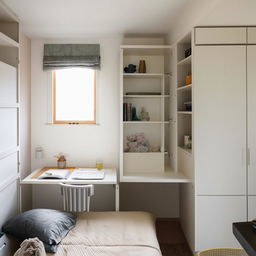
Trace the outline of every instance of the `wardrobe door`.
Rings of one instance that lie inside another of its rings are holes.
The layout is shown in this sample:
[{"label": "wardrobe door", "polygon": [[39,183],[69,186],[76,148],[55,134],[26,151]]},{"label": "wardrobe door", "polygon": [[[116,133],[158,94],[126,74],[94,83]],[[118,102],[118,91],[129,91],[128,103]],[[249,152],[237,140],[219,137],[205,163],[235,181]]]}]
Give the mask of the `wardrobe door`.
[{"label": "wardrobe door", "polygon": [[246,196],[197,196],[196,199],[196,227],[195,225],[196,233],[195,240],[196,246],[195,250],[197,251],[204,250],[210,248],[233,248],[240,247],[239,243],[234,236],[232,232],[232,222],[241,222],[246,221]]},{"label": "wardrobe door", "polygon": [[195,46],[194,83],[193,81],[194,99],[193,109],[194,115],[194,139],[195,173],[196,195],[246,195],[246,46]]},{"label": "wardrobe door", "polygon": [[252,45],[247,47],[247,83],[248,97],[247,95],[248,112],[247,116],[248,118],[247,123],[248,121],[248,146],[250,153],[248,159],[248,195],[256,195],[256,45]]}]

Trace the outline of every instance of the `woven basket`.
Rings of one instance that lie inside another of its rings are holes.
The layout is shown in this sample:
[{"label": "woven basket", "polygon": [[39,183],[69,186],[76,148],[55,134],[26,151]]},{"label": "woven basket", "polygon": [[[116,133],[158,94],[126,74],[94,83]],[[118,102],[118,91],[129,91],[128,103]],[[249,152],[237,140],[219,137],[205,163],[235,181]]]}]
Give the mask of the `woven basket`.
[{"label": "woven basket", "polygon": [[229,248],[216,248],[214,249],[210,249],[198,252],[197,255],[200,256],[248,256],[244,250],[243,249]]}]

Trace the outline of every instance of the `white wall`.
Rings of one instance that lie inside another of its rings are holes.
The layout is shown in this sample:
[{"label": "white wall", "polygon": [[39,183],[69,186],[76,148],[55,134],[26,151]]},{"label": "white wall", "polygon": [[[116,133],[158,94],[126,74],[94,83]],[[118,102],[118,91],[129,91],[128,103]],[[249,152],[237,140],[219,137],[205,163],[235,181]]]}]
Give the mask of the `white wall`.
[{"label": "white wall", "polygon": [[256,25],[256,19],[255,15],[256,5],[256,0],[190,0],[186,6],[180,14],[175,23],[173,23],[170,29],[170,32],[167,38],[169,42],[174,42],[179,39],[183,36],[195,26],[229,26]]},{"label": "white wall", "polygon": [[[31,144],[30,137],[31,133],[30,124],[30,82],[31,75],[30,71],[31,51],[31,44],[30,39],[26,37],[23,33],[20,33],[20,162],[21,178],[25,177],[30,173],[31,167],[30,150],[31,152],[30,142]],[[21,190],[22,194],[22,209],[23,211],[31,209],[32,197],[31,190],[31,186],[27,185],[23,185]]]},{"label": "white wall", "polygon": [[[97,159],[101,159],[105,166],[118,167],[119,163],[119,59],[121,38],[103,38],[92,40],[32,40],[31,61],[31,81],[32,87],[31,91],[32,127],[31,155],[32,169],[44,166],[52,166],[56,165],[56,159],[52,157],[60,152],[68,155],[68,166],[94,166]],[[77,126],[61,125],[46,125],[47,121],[47,86],[49,75],[42,70],[43,47],[44,43],[100,43],[101,47],[101,56],[102,66],[99,75],[97,93],[98,107],[97,105],[98,121],[99,125],[81,125]],[[136,199],[132,196],[133,202],[132,206],[127,198],[135,192],[134,187],[131,183],[130,185],[121,186],[123,200],[121,206],[127,210],[135,210],[134,205],[141,206],[145,210],[149,210],[154,209],[155,214],[162,217],[178,217],[179,211],[178,185],[166,185],[165,189],[161,189],[161,185],[151,187],[146,185],[140,184],[140,197]],[[48,207],[61,209],[62,205],[59,186],[45,186],[41,185],[33,187],[33,207]],[[92,210],[114,210],[114,190],[112,186],[98,186],[96,189],[96,195],[92,201]],[[44,158],[41,160],[35,160],[35,146],[42,146],[44,150]],[[166,209],[158,207],[160,199],[165,203]],[[151,202],[146,202],[149,197]]]}]

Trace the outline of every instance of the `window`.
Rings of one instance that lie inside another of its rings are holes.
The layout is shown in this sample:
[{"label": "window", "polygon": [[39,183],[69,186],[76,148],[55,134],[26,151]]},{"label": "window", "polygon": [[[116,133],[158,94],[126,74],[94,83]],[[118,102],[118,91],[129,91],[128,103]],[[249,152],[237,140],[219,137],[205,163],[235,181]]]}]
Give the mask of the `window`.
[{"label": "window", "polygon": [[83,68],[68,68],[70,69],[65,69],[54,71],[53,75],[54,95],[54,124],[63,124],[67,123],[72,124],[96,124],[96,71],[91,69]]}]

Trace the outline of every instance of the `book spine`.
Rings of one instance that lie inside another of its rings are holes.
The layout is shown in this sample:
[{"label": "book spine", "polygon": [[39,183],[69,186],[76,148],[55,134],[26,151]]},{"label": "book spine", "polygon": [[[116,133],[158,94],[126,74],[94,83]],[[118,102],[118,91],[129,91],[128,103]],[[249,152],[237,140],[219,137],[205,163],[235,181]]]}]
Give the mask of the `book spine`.
[{"label": "book spine", "polygon": [[131,121],[130,115],[131,117],[130,112],[130,103],[128,103],[127,106],[127,121]]}]

